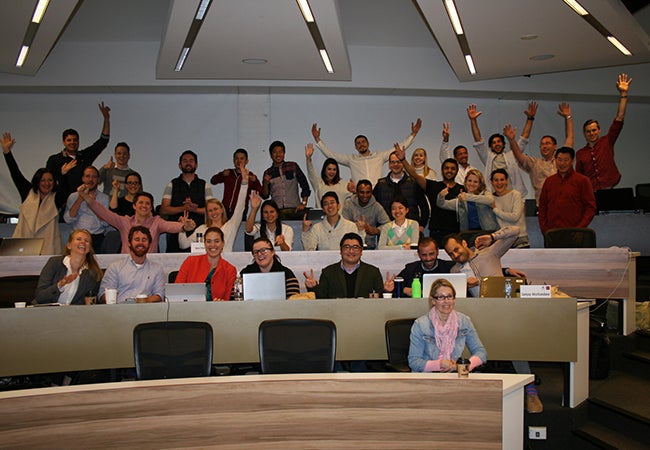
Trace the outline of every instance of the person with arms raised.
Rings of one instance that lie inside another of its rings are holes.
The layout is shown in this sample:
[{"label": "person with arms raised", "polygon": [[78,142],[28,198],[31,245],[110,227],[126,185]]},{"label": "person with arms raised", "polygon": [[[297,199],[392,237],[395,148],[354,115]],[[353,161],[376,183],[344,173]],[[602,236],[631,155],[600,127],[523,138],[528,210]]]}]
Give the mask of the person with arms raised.
[{"label": "person with arms raised", "polygon": [[[257,192],[253,191],[250,197],[251,209],[245,225],[245,231],[247,235],[251,236],[255,239],[262,237],[268,238],[273,244],[274,248],[280,251],[290,251],[293,247],[294,232],[292,228],[281,221],[279,209],[276,203],[272,200],[267,200],[262,203],[262,199]],[[261,219],[259,223],[255,223],[255,218],[260,207],[261,204]]]}]

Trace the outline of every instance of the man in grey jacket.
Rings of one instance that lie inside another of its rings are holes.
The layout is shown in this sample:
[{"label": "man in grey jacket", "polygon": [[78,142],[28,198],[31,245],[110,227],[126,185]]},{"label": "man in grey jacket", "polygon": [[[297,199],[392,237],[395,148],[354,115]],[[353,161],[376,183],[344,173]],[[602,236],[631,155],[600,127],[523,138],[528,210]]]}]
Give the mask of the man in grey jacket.
[{"label": "man in grey jacket", "polygon": [[389,222],[390,220],[385,210],[375,199],[372,194],[373,190],[372,184],[369,180],[363,179],[356,184],[356,194],[346,200],[343,206],[342,215],[345,219],[355,222],[357,226],[365,229],[366,234],[365,241],[366,249],[375,249],[377,246],[377,237],[380,233],[380,227]]}]

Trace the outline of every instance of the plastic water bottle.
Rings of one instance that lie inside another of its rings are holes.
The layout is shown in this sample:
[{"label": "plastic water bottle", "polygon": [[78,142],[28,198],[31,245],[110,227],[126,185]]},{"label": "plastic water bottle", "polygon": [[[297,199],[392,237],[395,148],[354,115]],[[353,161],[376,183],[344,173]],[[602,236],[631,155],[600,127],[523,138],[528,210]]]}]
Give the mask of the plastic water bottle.
[{"label": "plastic water bottle", "polygon": [[421,298],[422,296],[422,286],[419,277],[415,277],[412,282],[411,289],[412,292],[411,295],[412,298]]},{"label": "plastic water bottle", "polygon": [[505,279],[504,290],[504,297],[507,298],[511,298],[512,296],[512,284],[510,279],[508,278]]},{"label": "plastic water bottle", "polygon": [[243,281],[241,275],[237,275],[234,286],[234,300],[237,301],[242,301],[243,299]]}]

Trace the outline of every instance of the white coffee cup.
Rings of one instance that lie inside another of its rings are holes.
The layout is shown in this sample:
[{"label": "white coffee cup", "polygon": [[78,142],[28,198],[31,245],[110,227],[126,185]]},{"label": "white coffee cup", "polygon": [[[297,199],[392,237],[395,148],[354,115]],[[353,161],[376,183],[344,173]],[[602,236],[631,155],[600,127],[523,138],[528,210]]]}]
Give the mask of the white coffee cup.
[{"label": "white coffee cup", "polygon": [[111,288],[105,290],[105,303],[108,304],[116,304],[117,302],[117,295],[118,293],[117,289]]},{"label": "white coffee cup", "polygon": [[16,308],[25,308],[26,306],[26,302],[14,302],[15,309]]},{"label": "white coffee cup", "polygon": [[392,296],[393,296],[391,292],[386,292],[382,294],[383,296],[383,298],[392,298]]}]

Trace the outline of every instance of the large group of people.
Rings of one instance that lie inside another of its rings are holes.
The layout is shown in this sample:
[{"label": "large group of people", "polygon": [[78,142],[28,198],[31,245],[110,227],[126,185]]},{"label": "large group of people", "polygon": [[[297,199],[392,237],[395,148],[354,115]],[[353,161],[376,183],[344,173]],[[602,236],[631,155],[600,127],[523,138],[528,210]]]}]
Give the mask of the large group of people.
[{"label": "large group of people", "polygon": [[[126,142],[118,143],[109,161],[98,170],[93,164],[110,140],[110,108],[102,103],[98,105],[104,121],[98,141],[80,151],[78,131],[70,129],[63,131],[63,150],[49,157],[45,168],[38,169],[30,181],[22,174],[12,153],[15,142],[10,133],[2,134],[1,145],[13,181],[23,201],[13,237],[43,238],[43,253],[53,255],[43,269],[35,296],[36,303],[83,304],[85,293],[93,291],[105,302],[106,289],[118,289],[118,303],[139,297],[148,302],[164,301],[166,277],[161,266],[146,256],[158,251],[159,237],[166,233],[166,252],[185,251],[194,242],[203,243],[204,253],[189,255],[180,267],[175,282],[205,283],[207,301],[231,300],[237,276],[244,273],[284,272],[287,297],[300,295],[300,283],[291,269],[281,264],[280,254],[294,249],[294,230],[282,220],[302,220],[301,243],[305,250],[339,250],[341,261],[323,268],[318,281],[312,271],[304,273],[304,286],[318,298],[367,297],[395,291],[395,276],[383,278],[378,268],[360,260],[364,250],[416,248],[419,260],[407,265],[398,276],[405,281],[403,295],[411,296],[411,281],[427,273],[466,273],[470,295],[479,296],[480,276],[525,275],[513,268],[501,268],[500,258],[511,248],[530,247],[524,213],[525,188],[522,171],[529,174],[538,206],[541,232],[558,227],[587,227],[596,212],[594,191],[616,185],[621,178],[613,158],[614,144],[622,129],[631,77],[621,73],[616,85],[620,95],[617,114],[606,136],[601,136],[598,121],[590,120],[583,125],[586,145],[576,153],[570,104],[560,103],[558,113],[565,120],[565,141],[559,149],[555,137],[546,134],[539,142],[541,158],[525,154],[538,107],[534,101],[525,109],[526,121],[520,137],[509,123],[485,142],[477,122],[482,113],[474,103],[466,108],[475,147],[483,167],[469,166],[467,146],[457,145],[450,154],[450,124],[443,124],[439,179],[423,148],[416,148],[409,162],[406,152],[422,126],[420,118],[411,124],[411,134],[388,150],[372,153],[367,136],[359,135],[354,141],[357,154],[334,153],[321,139],[321,130],[315,123],[311,130],[316,146],[326,158],[319,175],[312,162],[314,143],[305,147],[307,177],[297,162],[285,160],[285,144],[276,140],[268,147],[272,163],[260,179],[246,168],[250,158],[246,149],[237,149],[233,156],[234,166],[213,175],[209,182],[197,177],[198,154],[188,149],[179,156],[180,175],[166,185],[157,215],[153,195],[143,190],[142,176],[129,167],[130,149]],[[446,371],[455,369],[455,360],[466,345],[471,350],[470,369],[485,363],[487,355],[469,318],[454,311],[455,290],[448,281],[436,283],[424,296],[430,299],[431,312],[414,322],[409,363],[414,371]],[[222,257],[223,252],[231,252],[242,221],[250,238],[253,261],[238,274],[236,268]],[[110,265],[102,274],[94,252],[124,253],[126,257]],[[315,223],[306,206],[313,188],[323,219]],[[534,386],[526,386],[529,410],[537,413],[542,407]],[[458,232],[484,230],[472,247]],[[63,246],[59,221],[69,223],[73,230]],[[213,198],[211,185],[224,184],[223,201]],[[527,361],[513,362],[518,373],[530,373]],[[438,248],[444,248],[452,262],[438,259]],[[342,178],[339,165],[350,168],[351,179]],[[384,177],[382,171],[386,162],[389,170]]]}]

